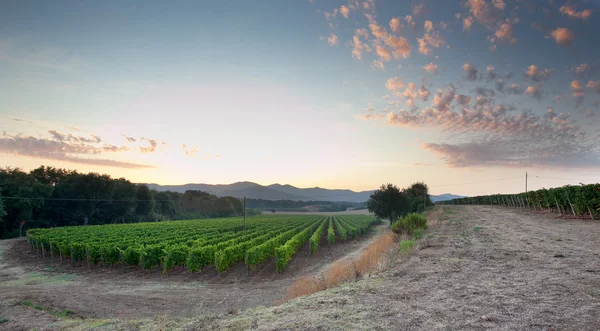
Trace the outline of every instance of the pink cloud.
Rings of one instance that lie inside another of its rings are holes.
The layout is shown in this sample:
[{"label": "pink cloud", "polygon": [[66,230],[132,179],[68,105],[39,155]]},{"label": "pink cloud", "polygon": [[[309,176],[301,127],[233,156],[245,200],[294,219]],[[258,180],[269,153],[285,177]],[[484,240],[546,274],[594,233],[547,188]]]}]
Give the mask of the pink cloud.
[{"label": "pink cloud", "polygon": [[404,83],[397,77],[392,77],[394,78],[389,78],[386,82],[385,86],[388,90],[393,91],[400,89],[405,87],[405,83]]},{"label": "pink cloud", "polygon": [[438,65],[433,63],[434,62],[430,62],[430,63],[424,66],[423,69],[429,73],[437,73]]},{"label": "pink cloud", "polygon": [[402,25],[399,18],[395,17],[390,20],[390,28],[394,33],[398,34],[400,33],[402,29]]},{"label": "pink cloud", "polygon": [[551,32],[552,39],[553,38],[554,38],[557,44],[563,46],[568,46],[572,44],[574,40],[575,37],[573,33],[570,29],[566,28],[557,28],[557,29]]},{"label": "pink cloud", "polygon": [[577,12],[575,6],[566,4],[560,7],[559,11],[562,15],[566,15],[572,18],[578,18],[576,19],[586,20],[591,16],[592,12],[591,10],[587,9],[584,10],[580,12]]}]

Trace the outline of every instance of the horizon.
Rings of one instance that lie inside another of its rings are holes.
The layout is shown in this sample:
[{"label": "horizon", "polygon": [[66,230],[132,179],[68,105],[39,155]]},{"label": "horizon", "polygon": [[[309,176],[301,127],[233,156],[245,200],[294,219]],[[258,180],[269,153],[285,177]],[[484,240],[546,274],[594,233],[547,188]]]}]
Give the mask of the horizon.
[{"label": "horizon", "polygon": [[589,1],[470,0],[449,2],[364,0],[336,1],[305,0],[293,1],[165,3],[124,4],[114,0],[100,3],[20,1],[0,5],[0,107],[0,161],[2,165],[29,171],[43,165],[126,178],[131,182],[170,185],[252,182],[264,186],[278,184],[306,188],[328,188],[369,191],[389,182],[401,188],[422,180],[432,193],[468,196],[525,191],[525,173],[529,173],[528,190],[600,182],[600,75],[595,31],[600,31],[600,5]]}]

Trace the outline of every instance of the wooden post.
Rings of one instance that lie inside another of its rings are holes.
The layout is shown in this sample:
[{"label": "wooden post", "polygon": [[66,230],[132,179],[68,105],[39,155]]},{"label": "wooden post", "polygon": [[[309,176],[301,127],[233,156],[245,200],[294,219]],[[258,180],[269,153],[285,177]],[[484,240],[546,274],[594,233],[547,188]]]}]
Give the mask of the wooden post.
[{"label": "wooden post", "polygon": [[562,211],[556,197],[555,198],[556,205],[560,214],[562,215]]},{"label": "wooden post", "polygon": [[567,202],[568,202],[571,208],[573,215],[574,216],[576,216],[576,214],[574,210],[574,208],[571,202],[570,201],[568,194],[565,192],[567,198]]},{"label": "wooden post", "polygon": [[70,248],[71,264],[72,268],[75,268],[75,261],[74,257],[73,250],[74,249]]},{"label": "wooden post", "polygon": [[91,269],[90,263],[89,252],[88,248],[86,246],[86,257],[87,265],[88,269]]},{"label": "wooden post", "polygon": [[50,253],[51,257],[51,262],[54,264],[55,263],[53,251],[53,246],[51,241],[49,244]]},{"label": "wooden post", "polygon": [[45,251],[43,242],[42,241],[41,246],[42,257],[45,258]]},{"label": "wooden post", "polygon": [[592,220],[594,220],[594,217],[592,212],[589,206],[587,206],[587,208],[591,217]]},{"label": "wooden post", "polygon": [[123,274],[126,272],[125,267],[125,262],[123,254],[124,253],[120,250],[119,249],[119,254],[122,266],[122,270]]}]

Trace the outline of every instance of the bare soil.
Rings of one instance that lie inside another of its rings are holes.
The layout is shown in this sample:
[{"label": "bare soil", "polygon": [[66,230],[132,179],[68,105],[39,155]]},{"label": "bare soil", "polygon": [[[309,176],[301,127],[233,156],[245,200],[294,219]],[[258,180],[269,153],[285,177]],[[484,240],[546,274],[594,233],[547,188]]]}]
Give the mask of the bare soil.
[{"label": "bare soil", "polygon": [[[115,318],[125,320],[133,320],[166,315],[171,317],[184,318],[203,314],[232,313],[256,306],[271,306],[280,301],[290,284],[299,276],[315,273],[334,261],[364,246],[384,225],[375,227],[367,234],[356,239],[337,243],[329,247],[324,235],[317,251],[313,256],[306,246],[293,258],[282,273],[276,272],[273,259],[260,264],[250,273],[243,262],[237,264],[225,273],[219,274],[212,265],[194,274],[181,267],[165,274],[160,270],[146,271],[136,268],[116,266],[105,268],[101,265],[90,267],[81,264],[73,268],[67,260],[61,264],[57,256],[53,262],[46,252],[45,258],[30,248],[25,239],[0,240],[0,320],[8,319],[11,326],[17,328],[43,330],[48,315],[37,323],[44,311],[57,313],[69,310],[71,318],[98,319]],[[29,316],[20,323],[15,315],[15,310],[35,313],[41,316]],[[27,301],[44,309],[40,310],[23,307],[22,303]]]},{"label": "bare soil", "polygon": [[[292,278],[276,277],[267,282],[223,283],[194,288],[185,276],[137,275],[108,277],[102,274],[76,274],[73,279],[64,280],[66,273],[52,274],[39,283],[25,284],[41,271],[10,257],[0,260],[0,290],[3,300],[0,304],[0,318],[9,319],[9,329],[102,329],[135,330],[139,329],[188,330],[537,330],[600,330],[600,221],[570,220],[498,207],[478,206],[447,206],[410,254],[395,253],[386,271],[369,278],[293,300],[281,305],[268,305],[281,295]],[[57,318],[52,313],[18,305],[8,298],[24,299],[26,295],[49,306],[73,310],[75,317]],[[239,309],[229,310],[233,302],[245,302]],[[216,302],[208,303],[198,297],[206,296]],[[86,306],[101,310],[103,315],[90,311]],[[317,270],[319,267],[308,267],[300,270]]]}]

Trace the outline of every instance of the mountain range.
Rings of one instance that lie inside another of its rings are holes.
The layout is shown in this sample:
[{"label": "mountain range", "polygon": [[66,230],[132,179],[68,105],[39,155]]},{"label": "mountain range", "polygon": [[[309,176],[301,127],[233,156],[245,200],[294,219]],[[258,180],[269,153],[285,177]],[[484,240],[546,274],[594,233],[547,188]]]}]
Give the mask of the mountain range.
[{"label": "mountain range", "polygon": [[[182,193],[188,190],[197,190],[207,192],[219,196],[231,196],[240,198],[244,197],[256,199],[275,200],[318,201],[347,202],[355,202],[359,203],[367,201],[374,190],[357,192],[345,189],[328,189],[316,187],[312,188],[300,188],[290,185],[274,184],[266,186],[251,182],[238,182],[231,184],[219,184],[215,185],[209,184],[160,185],[158,184],[147,184],[149,188],[159,191],[172,191]],[[447,194],[437,195],[439,196],[432,195],[431,198],[433,202],[452,199],[462,197],[457,195]]]}]

